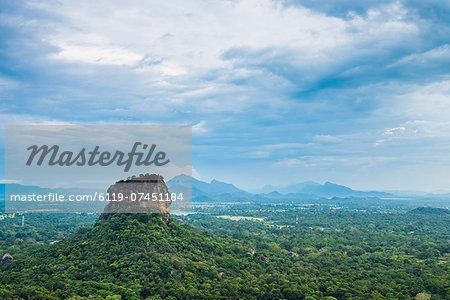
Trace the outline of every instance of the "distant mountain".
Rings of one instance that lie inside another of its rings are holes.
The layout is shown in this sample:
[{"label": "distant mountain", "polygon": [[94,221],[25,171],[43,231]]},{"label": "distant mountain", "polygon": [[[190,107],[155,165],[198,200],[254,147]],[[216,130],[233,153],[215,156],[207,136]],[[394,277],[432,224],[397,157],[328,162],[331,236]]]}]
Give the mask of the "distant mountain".
[{"label": "distant mountain", "polygon": [[330,182],[326,182],[324,185],[307,186],[301,190],[300,191],[300,192],[305,193],[318,195],[323,196],[347,196],[353,194],[354,192],[352,189],[345,186],[341,185],[334,184]]},{"label": "distant mountain", "polygon": [[327,182],[322,185],[314,186],[307,186],[299,192],[303,193],[312,194],[320,196],[329,197],[345,197],[354,196],[375,197],[391,197],[395,195],[388,193],[384,192],[372,191],[358,191],[342,185],[335,184],[330,182]]},{"label": "distant mountain", "polygon": [[[375,197],[384,198],[397,197],[393,193],[374,191],[358,191],[342,185],[326,182],[322,185],[313,181],[309,181],[278,187],[268,185],[261,189],[264,193],[253,194],[238,188],[232,184],[219,181],[215,179],[208,183],[194,178],[187,175],[179,175],[166,182],[170,192],[174,193],[182,193],[197,202],[215,202],[219,201],[223,202],[250,201],[270,201],[270,199],[279,200],[301,198],[313,198],[352,197]],[[35,191],[37,187],[16,185],[12,184],[11,186],[21,190],[23,194],[29,191]],[[2,197],[2,190],[0,185],[0,200]],[[51,192],[45,189],[40,192]]]},{"label": "distant mountain", "polygon": [[192,198],[197,201],[202,201],[202,202],[218,200],[220,195],[220,199],[223,200],[228,199],[247,198],[253,195],[238,188],[232,184],[227,183],[216,180],[215,179],[208,183],[183,174],[175,177],[168,181],[167,184],[169,191],[173,192],[173,191],[186,193],[188,188],[190,190],[190,183],[192,186]]},{"label": "distant mountain", "polygon": [[171,179],[167,183],[170,191],[175,190],[182,190],[184,184],[184,189],[191,187],[185,184],[192,183],[192,196],[194,200],[205,202],[206,201],[213,201],[219,199],[223,201],[227,199],[231,201],[236,200],[256,200],[262,197],[276,199],[303,197],[358,197],[395,197],[390,193],[374,191],[357,191],[345,186],[327,182],[322,185],[313,181],[308,181],[280,187],[266,186],[262,189],[263,193],[256,194],[252,194],[238,188],[232,184],[223,182],[217,180],[213,180],[209,183],[201,181],[186,175],[181,175]]},{"label": "distant mountain", "polygon": [[[308,196],[331,197],[347,197],[352,196],[375,197],[393,197],[394,195],[390,193],[374,191],[357,191],[345,186],[327,182],[322,185],[312,181],[305,182],[280,187],[268,186],[263,187],[266,196],[270,197],[273,192],[277,192],[282,193],[291,197],[298,196]],[[277,194],[276,197],[280,197]]]},{"label": "distant mountain", "polygon": [[393,194],[399,197],[416,197],[420,196],[421,197],[425,196],[434,195],[429,193],[421,191],[400,190],[399,190],[384,190],[384,192],[388,193]]},{"label": "distant mountain", "polygon": [[307,181],[305,182],[297,183],[284,186],[278,186],[267,185],[262,188],[258,192],[262,193],[266,193],[266,194],[271,192],[276,191],[283,194],[295,193],[299,193],[301,191],[305,188],[310,187],[320,186],[321,185],[313,181]]},{"label": "distant mountain", "polygon": [[280,198],[284,196],[283,194],[282,194],[277,191],[272,191],[274,192],[271,192],[267,194],[266,195],[266,196],[274,198]]}]

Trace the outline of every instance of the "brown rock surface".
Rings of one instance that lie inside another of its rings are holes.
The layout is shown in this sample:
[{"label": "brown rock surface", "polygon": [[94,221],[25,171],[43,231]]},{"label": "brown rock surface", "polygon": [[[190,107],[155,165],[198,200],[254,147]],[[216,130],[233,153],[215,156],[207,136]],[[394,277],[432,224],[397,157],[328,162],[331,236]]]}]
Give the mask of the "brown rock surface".
[{"label": "brown rock surface", "polygon": [[2,258],[1,261],[2,262],[9,260],[13,260],[13,258],[9,253],[5,253]]},{"label": "brown rock surface", "polygon": [[293,257],[297,257],[300,256],[296,253],[291,251],[289,252],[288,252],[287,256]]},{"label": "brown rock surface", "polygon": [[170,214],[170,207],[171,203],[170,194],[162,176],[154,174],[141,175],[137,176],[133,176],[115,183],[108,188],[107,193],[110,201],[105,208],[103,214],[99,217],[106,220],[109,214],[121,212],[122,213],[137,213],[160,212],[167,218]]}]

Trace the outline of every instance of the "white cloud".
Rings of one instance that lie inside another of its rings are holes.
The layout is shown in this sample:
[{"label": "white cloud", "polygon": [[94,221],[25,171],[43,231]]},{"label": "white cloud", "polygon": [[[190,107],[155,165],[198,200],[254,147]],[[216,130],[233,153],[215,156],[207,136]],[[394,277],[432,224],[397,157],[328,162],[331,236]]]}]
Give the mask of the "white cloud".
[{"label": "white cloud", "polygon": [[342,139],[338,137],[330,135],[315,135],[314,138],[315,141],[322,143],[337,143],[342,142]]},{"label": "white cloud", "polygon": [[435,61],[439,62],[441,60],[446,60],[446,61],[450,60],[450,46],[447,44],[445,44],[424,52],[419,53],[415,53],[402,58],[393,64],[388,67],[395,67],[403,65],[408,65],[412,63],[429,63]]},{"label": "white cloud", "polygon": [[192,168],[192,177],[196,179],[201,180],[201,176],[199,172],[194,168]]},{"label": "white cloud", "polygon": [[394,109],[400,109],[402,110],[397,112],[405,115],[412,119],[432,120],[439,121],[446,121],[450,119],[450,80],[444,80],[421,85],[413,85],[409,86],[409,90],[403,94],[396,97],[395,105]]},{"label": "white cloud", "polygon": [[279,143],[277,144],[270,144],[261,146],[262,148],[270,150],[289,149],[303,148],[306,147],[310,146],[312,144],[294,143]]},{"label": "white cloud", "polygon": [[0,128],[4,128],[5,126],[12,125],[69,125],[72,123],[63,121],[55,120],[49,118],[32,115],[20,114],[9,114],[11,113],[6,114],[0,113]]},{"label": "white cloud", "polygon": [[[445,62],[449,51],[448,45],[441,46],[423,41],[430,29],[420,15],[408,10],[399,2],[374,8],[364,12],[340,18],[297,6],[283,6],[280,1],[261,0],[205,1],[188,2],[177,0],[169,2],[128,0],[72,1],[62,0],[57,2],[29,1],[25,17],[1,16],[0,23],[16,29],[17,34],[10,44],[17,45],[18,55],[9,49],[13,65],[19,65],[30,74],[40,74],[44,76],[16,76],[24,82],[0,81],[0,92],[5,89],[17,101],[2,108],[2,122],[17,123],[53,122],[55,118],[96,122],[172,122],[190,124],[195,120],[193,131],[199,144],[212,135],[216,145],[193,145],[213,158],[216,149],[233,157],[244,153],[267,162],[274,152],[291,159],[281,160],[279,164],[293,167],[324,166],[331,170],[357,162],[364,166],[371,165],[371,153],[377,163],[382,162],[375,157],[402,157],[407,152],[420,152],[427,143],[418,144],[419,138],[440,138],[439,145],[444,144],[450,126],[449,80],[436,71],[429,78],[425,72],[418,80],[397,73],[412,65]],[[243,147],[224,146],[223,139],[225,130],[227,138]],[[268,137],[259,137],[261,127]],[[255,146],[254,140],[263,143],[261,147]],[[35,111],[36,116],[25,115]],[[433,49],[424,48],[432,44]]]},{"label": "white cloud", "polygon": [[364,156],[348,155],[346,156],[304,156],[297,158],[292,158],[284,159],[273,164],[274,166],[279,167],[295,167],[322,168],[330,168],[354,166],[357,167],[373,167],[379,164],[395,160],[395,157],[383,156]]},{"label": "white cloud", "polygon": [[[408,47],[420,40],[420,32],[414,22],[406,17],[407,10],[398,3],[370,10],[366,15],[351,15],[346,18],[334,17],[299,6],[285,6],[277,1],[265,0],[170,2],[129,0],[126,5],[121,1],[62,1],[57,4],[30,0],[27,8],[37,10],[36,17],[26,22],[21,18],[9,17],[11,25],[19,26],[21,30],[28,29],[39,49],[47,51],[48,67],[58,74],[66,75],[68,87],[63,84],[55,88],[58,94],[56,106],[69,102],[88,102],[87,115],[118,118],[124,115],[130,115],[137,119],[155,118],[159,116],[176,117],[176,113],[213,115],[228,113],[245,114],[256,109],[263,110],[266,117],[282,115],[295,109],[316,111],[327,104],[323,100],[306,103],[293,103],[286,93],[307,88],[316,82],[337,72],[348,73],[347,65],[359,72],[353,61],[364,60],[385,55],[392,50]],[[54,86],[48,88],[50,93],[55,94]],[[72,77],[76,77],[74,83],[69,83]],[[91,104],[94,97],[96,104]]]},{"label": "white cloud", "polygon": [[173,77],[198,75],[216,69],[226,70],[244,78],[254,75],[254,71],[243,68],[233,69],[233,61],[221,59],[223,52],[240,46],[255,51],[267,49],[277,49],[290,57],[290,63],[297,68],[303,69],[307,68],[315,73],[327,72],[345,60],[359,56],[365,56],[383,49],[400,46],[417,38],[418,30],[416,26],[405,18],[406,11],[399,3],[370,10],[366,16],[353,15],[347,19],[333,17],[297,6],[286,7],[275,1],[265,0],[244,0],[242,1],[176,2],[142,1],[128,1],[125,7],[121,1],[60,1],[59,5],[31,2],[33,7],[64,18],[68,22],[41,33],[47,43],[57,46],[59,50],[50,56],[54,58],[103,65],[120,65],[133,66],[141,63],[137,68],[147,76],[155,75]]},{"label": "white cloud", "polygon": [[197,125],[192,126],[192,130],[193,134],[203,134],[209,131],[208,130],[206,127],[207,122],[203,120],[196,124]]},{"label": "white cloud", "polygon": [[58,41],[54,43],[60,48],[58,53],[50,55],[52,58],[78,62],[105,65],[126,65],[131,66],[137,64],[143,57],[143,56],[120,47],[112,47],[96,45],[81,45],[65,43],[66,42],[60,43]]},{"label": "white cloud", "polygon": [[405,131],[406,129],[405,127],[401,126],[400,127],[390,128],[391,129],[386,129],[384,133],[386,135],[393,135],[398,132]]},{"label": "white cloud", "polygon": [[278,167],[295,167],[303,165],[305,165],[306,164],[299,159],[293,158],[287,158],[289,159],[284,159],[273,164]]},{"label": "white cloud", "polygon": [[0,184],[9,184],[20,183],[23,181],[18,180],[14,180],[0,179]]}]

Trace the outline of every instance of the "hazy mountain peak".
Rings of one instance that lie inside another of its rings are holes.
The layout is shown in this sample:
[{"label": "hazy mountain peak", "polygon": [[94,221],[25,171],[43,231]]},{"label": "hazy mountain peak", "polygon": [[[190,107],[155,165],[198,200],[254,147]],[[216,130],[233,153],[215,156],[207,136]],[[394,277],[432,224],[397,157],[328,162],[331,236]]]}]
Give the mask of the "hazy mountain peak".
[{"label": "hazy mountain peak", "polygon": [[172,178],[173,179],[169,180],[169,182],[180,181],[191,181],[196,179],[191,176],[185,174],[181,174],[181,175],[176,176]]},{"label": "hazy mountain peak", "polygon": [[248,195],[248,193],[238,188],[232,184],[219,181],[219,180],[214,179],[209,183],[199,180],[187,175],[183,174],[175,177],[168,181],[167,184],[170,190],[172,185],[173,186],[180,182],[192,182],[192,189],[194,194],[193,195],[195,198],[196,194],[194,193],[198,193],[202,195],[219,195],[223,194],[244,195]]}]

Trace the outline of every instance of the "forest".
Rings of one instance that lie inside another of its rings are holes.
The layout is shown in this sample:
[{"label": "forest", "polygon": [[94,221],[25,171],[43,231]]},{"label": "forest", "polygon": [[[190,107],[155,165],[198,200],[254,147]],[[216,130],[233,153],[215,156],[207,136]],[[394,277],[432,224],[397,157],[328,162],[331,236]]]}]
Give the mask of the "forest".
[{"label": "forest", "polygon": [[331,205],[249,204],[199,205],[195,213],[181,216],[172,215],[168,220],[159,214],[117,214],[106,220],[98,220],[96,214],[27,214],[22,227],[22,215],[2,214],[0,222],[0,249],[2,254],[10,253],[13,259],[4,260],[0,265],[0,295],[2,299],[329,299],[449,299],[450,218],[446,210],[421,209],[398,213],[385,213],[344,208]]}]

